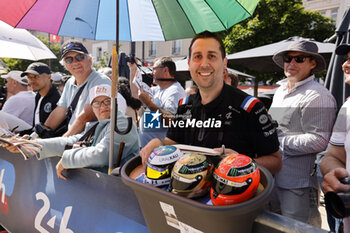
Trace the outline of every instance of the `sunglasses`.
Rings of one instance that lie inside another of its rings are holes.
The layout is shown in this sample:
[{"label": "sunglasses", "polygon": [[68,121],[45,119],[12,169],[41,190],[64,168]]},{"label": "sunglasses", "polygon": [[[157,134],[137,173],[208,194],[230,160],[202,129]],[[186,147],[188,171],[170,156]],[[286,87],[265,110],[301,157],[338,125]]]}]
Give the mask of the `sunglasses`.
[{"label": "sunglasses", "polygon": [[79,62],[84,60],[85,59],[85,55],[83,54],[77,54],[77,55],[73,57],[71,56],[65,57],[64,59],[65,63],[70,64],[74,61],[74,57],[75,59],[75,60]]},{"label": "sunglasses", "polygon": [[289,63],[294,59],[296,63],[301,63],[305,62],[306,58],[310,58],[313,56],[305,56],[301,55],[299,56],[283,56],[283,60],[285,63]]},{"label": "sunglasses", "polygon": [[346,57],[344,58],[344,62],[345,62],[349,61],[350,63],[350,57]]},{"label": "sunglasses", "polygon": [[111,100],[112,99],[108,98],[102,101],[96,101],[91,104],[91,105],[93,108],[97,108],[101,107],[102,103],[106,106],[110,106],[111,104]]}]

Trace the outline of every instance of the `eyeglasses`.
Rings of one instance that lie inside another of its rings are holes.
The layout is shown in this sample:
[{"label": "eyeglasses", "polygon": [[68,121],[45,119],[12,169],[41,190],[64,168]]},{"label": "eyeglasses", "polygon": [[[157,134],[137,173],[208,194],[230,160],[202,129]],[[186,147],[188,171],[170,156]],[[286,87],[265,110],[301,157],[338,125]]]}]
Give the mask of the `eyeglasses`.
[{"label": "eyeglasses", "polygon": [[73,57],[71,56],[65,57],[64,59],[65,63],[70,64],[73,62],[73,61],[75,57],[75,60],[79,62],[84,60],[85,59],[85,55],[83,54],[77,54],[77,55]]},{"label": "eyeglasses", "polygon": [[306,58],[310,58],[313,56],[305,56],[302,55],[298,56],[283,56],[283,61],[286,63],[290,63],[292,60],[293,59],[296,61],[294,62],[301,63],[305,62]]},{"label": "eyeglasses", "polygon": [[108,98],[102,101],[96,101],[91,104],[91,105],[93,108],[97,108],[101,107],[102,103],[106,106],[110,106],[111,102],[111,100],[112,99]]}]

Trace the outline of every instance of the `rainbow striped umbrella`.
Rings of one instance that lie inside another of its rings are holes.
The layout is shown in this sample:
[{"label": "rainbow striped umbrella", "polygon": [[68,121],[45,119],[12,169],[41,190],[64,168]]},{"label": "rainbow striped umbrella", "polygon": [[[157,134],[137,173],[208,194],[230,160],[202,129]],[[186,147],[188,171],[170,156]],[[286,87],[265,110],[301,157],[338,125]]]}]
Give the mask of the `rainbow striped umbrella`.
[{"label": "rainbow striped umbrella", "polygon": [[[0,0],[0,19],[14,27],[47,32],[56,35],[84,38],[98,40],[115,40],[117,45],[122,41],[163,41],[187,38],[204,31],[216,32],[226,30],[235,24],[251,16],[259,0]],[[112,93],[111,128],[118,130],[115,126],[115,101],[116,85],[118,81],[118,55],[115,48],[112,54]],[[111,129],[110,144],[109,173],[113,173],[113,145],[114,133]]]},{"label": "rainbow striped umbrella", "polygon": [[[190,38],[196,34],[206,30],[215,32],[229,29],[235,24],[251,16],[259,0],[119,0],[119,41],[165,41],[186,38]],[[97,40],[116,40],[116,20],[117,13],[116,6],[117,0],[0,0],[0,19],[14,27],[22,28],[46,32],[57,35],[92,39]]]}]

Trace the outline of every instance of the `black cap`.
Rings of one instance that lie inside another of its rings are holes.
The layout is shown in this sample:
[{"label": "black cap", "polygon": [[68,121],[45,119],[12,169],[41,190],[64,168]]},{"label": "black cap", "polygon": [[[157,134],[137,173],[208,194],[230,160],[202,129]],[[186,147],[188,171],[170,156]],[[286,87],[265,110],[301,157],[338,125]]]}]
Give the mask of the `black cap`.
[{"label": "black cap", "polygon": [[62,58],[69,52],[73,51],[84,54],[88,54],[88,52],[84,45],[81,42],[77,41],[73,41],[71,40],[64,43],[61,48],[61,56]]},{"label": "black cap", "polygon": [[40,62],[36,62],[29,65],[26,71],[22,72],[21,77],[22,77],[28,74],[28,73],[36,75],[39,75],[45,73],[47,74],[51,74],[51,72],[50,68],[45,64]]},{"label": "black cap", "polygon": [[346,55],[350,50],[350,45],[348,44],[341,44],[343,45],[339,45],[336,49],[335,51],[337,55]]}]

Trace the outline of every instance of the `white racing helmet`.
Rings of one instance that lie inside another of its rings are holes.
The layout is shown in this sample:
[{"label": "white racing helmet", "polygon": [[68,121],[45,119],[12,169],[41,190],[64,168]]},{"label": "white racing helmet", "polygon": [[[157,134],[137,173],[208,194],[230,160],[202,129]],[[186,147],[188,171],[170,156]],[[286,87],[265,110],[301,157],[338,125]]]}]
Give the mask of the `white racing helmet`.
[{"label": "white racing helmet", "polygon": [[155,149],[151,154],[147,161],[146,176],[143,182],[150,184],[154,186],[163,186],[168,185],[170,181],[171,171],[175,162],[182,156],[182,152],[174,146],[162,146]]}]

